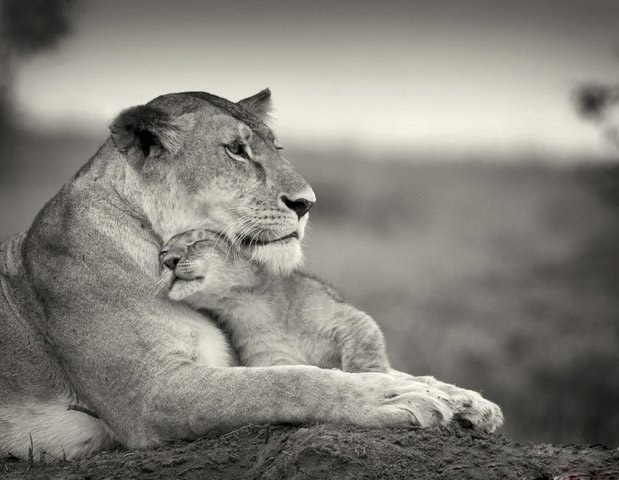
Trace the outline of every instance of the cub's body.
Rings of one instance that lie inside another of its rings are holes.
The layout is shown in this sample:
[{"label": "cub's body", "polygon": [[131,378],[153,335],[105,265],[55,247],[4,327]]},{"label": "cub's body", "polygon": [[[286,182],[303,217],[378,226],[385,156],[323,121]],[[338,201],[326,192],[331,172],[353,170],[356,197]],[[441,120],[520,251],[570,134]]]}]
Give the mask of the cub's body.
[{"label": "cub's body", "polygon": [[208,310],[228,333],[242,365],[250,366],[297,365],[303,364],[354,372],[370,371],[387,372],[389,368],[383,336],[378,326],[369,316],[344,302],[334,290],[317,279],[298,271],[286,276],[274,275],[242,258],[230,256],[225,244],[218,244],[216,236],[207,231],[193,231],[173,237],[164,248],[164,275],[172,273],[167,264],[174,267],[172,284],[169,293],[170,298],[185,302],[194,308]]}]

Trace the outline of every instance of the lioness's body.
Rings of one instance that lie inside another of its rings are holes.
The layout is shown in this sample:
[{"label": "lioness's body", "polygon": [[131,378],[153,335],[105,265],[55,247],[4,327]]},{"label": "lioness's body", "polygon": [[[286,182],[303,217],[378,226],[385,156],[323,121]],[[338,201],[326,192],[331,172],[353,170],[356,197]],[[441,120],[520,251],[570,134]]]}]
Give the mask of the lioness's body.
[{"label": "lioness's body", "polygon": [[171,299],[185,302],[195,309],[204,309],[216,315],[217,321],[229,334],[242,366],[312,365],[324,368],[338,368],[348,372],[390,372],[383,336],[378,326],[369,316],[343,301],[337,292],[323,282],[300,271],[295,271],[287,275],[276,275],[238,255],[230,253],[230,246],[216,234],[207,230],[198,230],[177,235],[167,242],[162,249],[162,281],[169,275],[173,276],[168,294]]},{"label": "lioness's body", "polygon": [[[195,438],[209,431],[232,428],[248,423],[332,421],[372,426],[429,425],[448,421],[456,408],[451,398],[418,382],[399,380],[380,374],[353,374],[310,367],[226,368],[212,363],[210,346],[215,330],[204,326],[204,317],[190,308],[156,296],[153,287],[159,275],[158,255],[163,239],[191,229],[208,228],[225,233],[236,243],[251,235],[253,260],[275,271],[291,270],[298,262],[308,203],[315,201],[310,187],[278,153],[272,132],[259,120],[269,99],[266,91],[236,104],[201,92],[161,96],[148,104],[124,111],[112,125],[112,135],[92,158],[43,208],[22,240],[4,245],[2,255],[0,314],[0,453],[26,458],[32,441],[35,459],[42,450],[54,456],[72,458],[103,448],[115,441],[130,447],[148,447],[168,440]],[[500,424],[500,411],[488,401],[469,408],[479,427],[491,430]],[[274,243],[292,231],[297,236],[289,241]]]}]

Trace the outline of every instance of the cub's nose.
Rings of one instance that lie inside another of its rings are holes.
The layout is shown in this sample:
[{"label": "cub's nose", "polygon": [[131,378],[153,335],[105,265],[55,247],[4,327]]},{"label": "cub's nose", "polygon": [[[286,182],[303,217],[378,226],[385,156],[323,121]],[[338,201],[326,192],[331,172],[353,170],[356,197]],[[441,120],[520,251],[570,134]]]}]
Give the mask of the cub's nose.
[{"label": "cub's nose", "polygon": [[164,257],[163,261],[163,265],[172,271],[174,271],[179,262],[180,258],[180,255],[176,254],[168,254]]},{"label": "cub's nose", "polygon": [[305,215],[311,209],[315,202],[302,197],[294,199],[291,199],[285,195],[282,195],[281,200],[290,210],[294,211],[299,219]]}]

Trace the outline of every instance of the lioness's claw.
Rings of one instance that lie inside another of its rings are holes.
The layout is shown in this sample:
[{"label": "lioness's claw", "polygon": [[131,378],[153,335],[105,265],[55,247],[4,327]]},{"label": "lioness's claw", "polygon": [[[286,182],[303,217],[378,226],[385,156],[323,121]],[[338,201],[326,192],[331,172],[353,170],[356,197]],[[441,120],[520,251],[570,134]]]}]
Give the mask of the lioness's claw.
[{"label": "lioness's claw", "polygon": [[410,417],[410,424],[413,426],[426,427],[439,426],[448,424],[453,417],[454,413],[447,403],[441,399],[439,392],[422,391],[424,392],[407,393],[390,399],[388,403],[408,413]]},{"label": "lioness's claw", "polygon": [[469,391],[465,391],[466,393],[458,396],[455,401],[460,407],[456,408],[455,415],[455,419],[460,420],[464,420],[470,423],[471,428],[483,431],[488,433],[492,433],[497,429],[503,425],[504,419],[502,412],[499,406],[492,402],[485,399],[476,392]]}]

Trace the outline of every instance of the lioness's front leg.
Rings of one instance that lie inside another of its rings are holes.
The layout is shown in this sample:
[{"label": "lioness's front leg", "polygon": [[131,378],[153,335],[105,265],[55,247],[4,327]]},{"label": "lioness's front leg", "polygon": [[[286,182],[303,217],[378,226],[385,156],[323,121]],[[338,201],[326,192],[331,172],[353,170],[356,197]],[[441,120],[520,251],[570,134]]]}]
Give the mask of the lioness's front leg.
[{"label": "lioness's front leg", "polygon": [[391,369],[389,373],[396,378],[404,380],[408,379],[414,381],[427,385],[444,393],[453,412],[456,420],[468,422],[474,428],[492,433],[503,424],[504,418],[500,407],[494,403],[482,397],[479,393],[437,380],[431,376],[412,376],[403,372]]},{"label": "lioness's front leg", "polygon": [[249,423],[301,423],[324,422],[353,424],[368,427],[394,427],[443,425],[451,419],[453,413],[444,395],[438,390],[418,382],[395,379],[389,375],[377,373],[354,374],[308,366],[209,368],[192,365],[171,372],[165,383],[158,382],[145,397],[141,431],[133,433],[126,443],[133,447],[141,447],[176,438],[195,438],[208,432],[232,429]]},{"label": "lioness's front leg", "polygon": [[[373,427],[429,426],[446,424],[454,415],[447,396],[439,390],[424,384],[379,373],[351,373],[308,366],[242,367],[210,367],[200,348],[206,345],[194,321],[205,321],[201,315],[183,306],[153,298],[140,305],[126,303],[110,304],[105,314],[95,312],[81,322],[55,323],[55,339],[65,351],[72,347],[77,332],[82,342],[64,361],[78,396],[108,425],[122,444],[134,448],[144,448],[175,439],[193,439],[211,432],[233,429],[246,424],[327,422]],[[75,316],[65,305],[63,311],[62,319]],[[114,342],[110,341],[110,331],[114,334]]]}]

